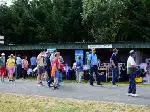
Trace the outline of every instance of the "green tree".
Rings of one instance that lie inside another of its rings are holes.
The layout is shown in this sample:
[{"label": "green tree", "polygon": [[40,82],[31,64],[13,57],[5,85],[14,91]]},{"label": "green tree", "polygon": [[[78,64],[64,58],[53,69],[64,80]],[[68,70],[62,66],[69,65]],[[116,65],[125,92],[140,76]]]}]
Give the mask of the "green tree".
[{"label": "green tree", "polygon": [[150,41],[150,0],[31,0],[33,1],[27,0],[16,0],[13,5],[9,6],[3,5],[0,6],[0,35],[4,35],[7,41],[6,43],[14,43],[18,44],[27,43],[33,44],[36,43],[47,43],[56,42],[54,43],[63,42],[84,42],[82,41],[91,42],[95,42],[108,43],[122,41]]},{"label": "green tree", "polygon": [[[82,41],[87,39],[87,30],[85,30],[82,21],[81,12],[82,14],[82,0],[31,0],[33,1],[27,0],[16,0],[12,6],[8,7],[6,6],[1,8],[5,8],[5,10],[9,10],[5,13],[11,20],[4,19],[6,18],[7,17],[2,15],[2,20],[5,20],[6,23],[9,23],[9,26],[5,29],[10,29],[10,32],[2,31],[6,33],[6,37],[10,37],[7,39],[9,44],[10,43],[14,43],[19,44],[23,42],[24,43],[40,43],[61,42],[69,42]],[[0,26],[2,27],[6,24],[4,24]],[[3,13],[1,9],[0,13]]]},{"label": "green tree", "polygon": [[11,30],[13,30],[12,27],[13,16],[11,12],[10,8],[5,5],[1,5],[0,8],[0,35],[3,35],[5,38],[6,43],[9,42],[9,41],[12,36],[12,39],[15,35],[13,31]]},{"label": "green tree", "polygon": [[149,13],[150,11],[146,3],[147,2],[145,2],[141,0],[108,0],[83,0],[83,18],[84,24],[86,24],[87,25],[89,30],[89,34],[98,42],[108,43],[120,41],[149,41],[150,38],[149,33],[150,28],[149,19]]},{"label": "green tree", "polygon": [[129,41],[150,41],[150,24],[148,14],[149,16],[150,11],[146,5],[144,1],[140,0],[129,0],[125,2],[126,7],[127,7],[125,11],[126,12],[125,15],[126,18],[123,21],[123,22],[122,26],[121,26],[117,36],[119,38],[116,40]]}]

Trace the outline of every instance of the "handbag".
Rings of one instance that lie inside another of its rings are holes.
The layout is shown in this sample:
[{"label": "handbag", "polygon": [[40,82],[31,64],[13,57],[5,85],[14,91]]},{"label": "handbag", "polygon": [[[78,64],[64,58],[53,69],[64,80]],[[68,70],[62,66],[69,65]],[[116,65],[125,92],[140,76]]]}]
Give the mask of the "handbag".
[{"label": "handbag", "polygon": [[127,74],[131,74],[135,73],[136,69],[137,68],[129,67],[127,69]]},{"label": "handbag", "polygon": [[142,77],[136,77],[135,79],[136,83],[142,83],[143,80]]}]

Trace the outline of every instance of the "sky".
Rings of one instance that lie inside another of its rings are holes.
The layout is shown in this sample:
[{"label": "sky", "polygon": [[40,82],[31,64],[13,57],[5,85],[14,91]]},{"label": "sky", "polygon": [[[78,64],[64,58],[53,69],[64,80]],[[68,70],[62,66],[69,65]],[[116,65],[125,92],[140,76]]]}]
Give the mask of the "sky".
[{"label": "sky", "polygon": [[[6,1],[8,6],[12,5],[12,1],[16,1],[14,0],[0,0],[1,1]],[[33,0],[28,0],[31,1]]]},{"label": "sky", "polygon": [[12,4],[12,0],[7,0],[7,5],[11,5]]},{"label": "sky", "polygon": [[11,5],[13,0],[0,0],[0,3],[2,3],[2,1],[6,2],[9,7]]}]

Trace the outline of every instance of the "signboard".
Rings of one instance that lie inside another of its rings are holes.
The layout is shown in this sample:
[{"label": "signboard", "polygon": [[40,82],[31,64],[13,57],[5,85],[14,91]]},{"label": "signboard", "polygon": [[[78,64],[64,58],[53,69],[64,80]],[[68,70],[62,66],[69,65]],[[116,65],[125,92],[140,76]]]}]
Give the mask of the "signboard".
[{"label": "signboard", "polygon": [[90,54],[89,52],[86,52],[86,65],[88,62],[88,58]]},{"label": "signboard", "polygon": [[75,59],[76,61],[79,56],[80,56],[83,62],[84,55],[84,51],[82,50],[75,50]]},{"label": "signboard", "polygon": [[4,44],[4,36],[0,36],[0,44]]},{"label": "signboard", "polygon": [[88,49],[97,48],[112,48],[112,44],[105,44],[101,45],[88,45]]},{"label": "signboard", "polygon": [[4,40],[4,36],[0,36],[0,40]]},{"label": "signboard", "polygon": [[51,48],[47,49],[47,51],[51,53],[57,49],[55,48]]}]

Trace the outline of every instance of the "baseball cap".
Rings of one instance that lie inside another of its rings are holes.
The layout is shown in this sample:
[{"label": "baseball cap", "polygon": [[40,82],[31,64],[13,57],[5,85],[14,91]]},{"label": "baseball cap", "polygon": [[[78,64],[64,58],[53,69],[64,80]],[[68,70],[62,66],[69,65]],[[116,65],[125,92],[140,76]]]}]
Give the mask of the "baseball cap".
[{"label": "baseball cap", "polygon": [[136,51],[132,50],[128,53],[132,54],[135,53],[135,52]]},{"label": "baseball cap", "polygon": [[0,54],[3,56],[5,56],[5,53]]}]

